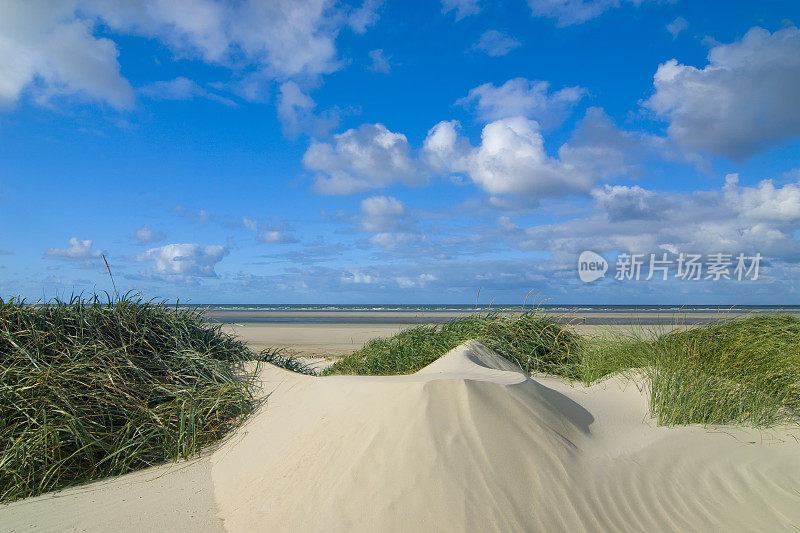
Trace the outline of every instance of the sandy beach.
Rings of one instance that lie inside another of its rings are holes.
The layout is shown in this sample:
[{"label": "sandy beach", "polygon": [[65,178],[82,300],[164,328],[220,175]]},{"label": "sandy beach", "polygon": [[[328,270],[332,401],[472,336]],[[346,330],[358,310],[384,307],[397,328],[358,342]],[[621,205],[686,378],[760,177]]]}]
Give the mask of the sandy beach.
[{"label": "sandy beach", "polygon": [[659,426],[649,417],[647,395],[636,378],[610,377],[588,388],[547,376],[526,377],[516,366],[472,340],[413,375],[388,377],[337,376],[322,378],[295,374],[267,364],[261,374],[261,395],[266,401],[244,425],[197,460],[164,466],[18,502],[0,508],[0,524],[9,531],[140,531],[144,529],[182,531],[409,531],[432,530],[485,531],[535,530],[540,531],[630,531],[719,530],[742,531],[789,529],[800,524],[800,432],[796,426],[757,430],[740,427]]},{"label": "sandy beach", "polygon": [[[383,324],[350,324],[346,323],[332,324],[298,323],[293,324],[271,323],[231,323],[223,325],[224,331],[235,335],[245,341],[256,352],[267,349],[282,349],[290,354],[307,357],[321,358],[333,358],[348,354],[360,348],[370,340],[379,337],[390,337],[404,329],[418,324],[396,322]],[[686,326],[671,324],[654,326],[631,323],[609,325],[573,324],[572,329],[581,334],[593,336],[636,335],[648,338]]]}]

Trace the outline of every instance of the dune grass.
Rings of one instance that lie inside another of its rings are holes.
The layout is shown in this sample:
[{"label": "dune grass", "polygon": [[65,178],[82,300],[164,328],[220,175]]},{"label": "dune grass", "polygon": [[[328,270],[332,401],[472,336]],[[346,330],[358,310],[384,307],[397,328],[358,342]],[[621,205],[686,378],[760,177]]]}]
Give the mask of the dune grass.
[{"label": "dune grass", "polygon": [[721,424],[733,422],[757,426],[765,426],[789,420],[797,420],[800,415],[800,319],[792,315],[761,315],[728,321],[661,336],[646,347],[645,356],[650,359],[651,407],[661,424],[684,424],[688,423]]},{"label": "dune grass", "polygon": [[390,375],[415,373],[463,342],[476,338],[492,349],[530,371],[550,372],[575,377],[582,343],[581,338],[555,319],[531,311],[519,314],[477,314],[455,319],[440,325],[423,325],[407,329],[390,338],[374,339],[362,348],[340,359],[326,370],[323,374]]},{"label": "dune grass", "polygon": [[644,378],[650,393],[651,410],[662,425],[693,424],[739,424],[762,426],[800,419],[800,320],[792,315],[762,315],[735,319],[649,337],[619,334],[603,338],[584,338],[572,332],[568,326],[534,311],[519,315],[499,314],[477,315],[456,319],[439,326],[427,325],[407,329],[393,337],[371,341],[363,348],[339,360],[323,374],[389,375],[414,373],[467,340],[476,339],[531,372],[544,372],[591,384],[611,374],[635,372]]},{"label": "dune grass", "polygon": [[[34,306],[0,300],[0,501],[8,501],[193,455],[203,446],[218,439],[252,411],[255,373],[244,371],[244,363],[256,359],[299,372],[314,373],[292,356],[268,349],[256,356],[241,342],[221,332],[220,327],[201,323],[201,311],[182,310],[129,297],[103,301],[96,297]],[[800,319],[790,315],[758,315],[645,338],[632,335],[585,339],[554,318],[532,312],[476,314],[439,325],[424,325],[407,329],[391,338],[374,340],[329,367],[323,374],[391,375],[417,372],[466,340],[476,339],[530,372],[545,372],[590,384],[611,374],[632,371],[645,378],[650,391],[651,409],[660,424],[743,424],[761,426],[800,419]]]},{"label": "dune grass", "polygon": [[0,301],[0,501],[8,501],[196,454],[201,447],[218,439],[253,408],[253,375],[243,371],[242,363],[255,357],[243,343],[228,336],[215,327],[201,323],[199,311],[181,310],[127,296],[104,302],[97,297],[35,305]]}]

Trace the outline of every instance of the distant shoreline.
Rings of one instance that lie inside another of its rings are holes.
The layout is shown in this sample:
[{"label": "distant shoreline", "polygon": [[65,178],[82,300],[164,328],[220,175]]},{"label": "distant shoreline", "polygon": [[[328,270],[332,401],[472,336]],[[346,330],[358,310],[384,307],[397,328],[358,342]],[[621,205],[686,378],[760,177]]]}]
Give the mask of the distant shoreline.
[{"label": "distant shoreline", "polygon": [[[468,306],[458,309],[451,306],[416,306],[402,310],[396,306],[372,307],[362,306],[304,306],[291,309],[286,306],[242,306],[238,308],[231,306],[207,306],[204,311],[206,321],[227,324],[414,324],[439,323],[477,312],[521,312],[522,306],[509,306],[492,308]],[[560,322],[590,325],[693,325],[711,323],[722,319],[758,313],[788,313],[800,315],[800,306],[748,306],[712,309],[707,306],[700,306],[679,308],[670,306],[655,308],[651,306],[634,309],[630,306],[607,306],[566,308],[554,307],[538,307],[540,312],[557,318]]]}]

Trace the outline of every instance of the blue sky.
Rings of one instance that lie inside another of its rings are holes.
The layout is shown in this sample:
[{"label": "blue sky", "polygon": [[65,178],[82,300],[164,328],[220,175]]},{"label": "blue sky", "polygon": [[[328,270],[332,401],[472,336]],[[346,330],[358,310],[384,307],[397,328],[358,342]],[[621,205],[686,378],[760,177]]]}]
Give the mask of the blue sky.
[{"label": "blue sky", "polygon": [[[797,304],[800,257],[800,4],[793,1],[752,2],[667,0],[477,0],[336,2],[320,0],[254,2],[69,0],[57,2],[5,0],[0,7],[0,294],[35,299],[111,289],[100,253],[109,259],[119,290],[198,303],[470,303],[480,288],[482,302],[519,303],[531,289],[554,303]],[[759,279],[731,280],[616,280],[613,273],[619,253],[664,254],[676,265],[681,253],[762,256]],[[583,284],[577,276],[577,257],[584,249],[598,252],[612,264],[605,278]]]}]

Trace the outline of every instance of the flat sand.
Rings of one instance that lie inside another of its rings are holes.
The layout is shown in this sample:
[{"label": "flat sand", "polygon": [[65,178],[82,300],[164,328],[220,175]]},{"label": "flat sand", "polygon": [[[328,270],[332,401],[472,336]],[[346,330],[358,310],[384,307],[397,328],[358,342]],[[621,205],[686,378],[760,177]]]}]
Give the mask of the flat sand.
[{"label": "flat sand", "polygon": [[241,531],[771,531],[798,528],[800,518],[800,427],[790,426],[759,430],[737,427],[658,427],[649,415],[647,395],[636,378],[612,377],[588,388],[546,376],[530,378],[476,341],[468,342],[414,375],[386,377],[331,376],[322,378],[295,374],[266,364],[261,376],[265,403],[233,434],[199,460],[166,466],[0,507],[0,529],[16,531],[108,530]]},{"label": "flat sand", "polygon": [[290,354],[315,357],[341,356],[360,348],[370,340],[379,337],[390,337],[412,324],[391,324],[224,324],[223,330],[233,334],[246,342],[253,350],[258,351],[271,348],[281,348]]},{"label": "flat sand", "polygon": [[[369,340],[379,337],[390,337],[408,327],[413,327],[418,324],[400,323],[374,324],[279,324],[275,323],[261,324],[223,324],[223,330],[233,334],[246,342],[253,350],[258,351],[271,348],[280,348],[290,354],[308,357],[323,357],[334,358],[348,354],[364,346]],[[593,336],[636,335],[650,337],[685,326],[671,325],[663,325],[655,326],[632,324],[598,325],[575,324],[570,327],[578,333]]]}]

